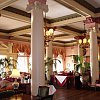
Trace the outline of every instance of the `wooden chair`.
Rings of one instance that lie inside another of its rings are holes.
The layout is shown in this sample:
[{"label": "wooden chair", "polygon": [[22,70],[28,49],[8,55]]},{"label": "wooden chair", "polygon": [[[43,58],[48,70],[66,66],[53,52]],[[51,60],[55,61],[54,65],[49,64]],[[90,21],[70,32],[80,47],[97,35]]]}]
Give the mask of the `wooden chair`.
[{"label": "wooden chair", "polygon": [[36,96],[36,100],[53,100],[53,95],[49,95],[49,87],[47,86],[39,86],[38,91],[38,95]]},{"label": "wooden chair", "polygon": [[97,87],[100,87],[100,80],[96,80],[95,85],[95,92],[97,89]]}]

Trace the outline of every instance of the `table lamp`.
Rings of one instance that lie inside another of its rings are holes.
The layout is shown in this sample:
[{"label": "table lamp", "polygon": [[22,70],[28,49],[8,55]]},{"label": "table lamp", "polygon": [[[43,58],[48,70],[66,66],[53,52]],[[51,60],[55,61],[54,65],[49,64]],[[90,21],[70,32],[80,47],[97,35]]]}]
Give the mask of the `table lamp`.
[{"label": "table lamp", "polygon": [[13,69],[12,74],[9,76],[16,79],[15,80],[13,84],[12,83],[14,90],[18,89],[19,85],[18,81],[17,83],[17,78],[21,77],[20,76],[20,71],[19,73],[18,69]]}]

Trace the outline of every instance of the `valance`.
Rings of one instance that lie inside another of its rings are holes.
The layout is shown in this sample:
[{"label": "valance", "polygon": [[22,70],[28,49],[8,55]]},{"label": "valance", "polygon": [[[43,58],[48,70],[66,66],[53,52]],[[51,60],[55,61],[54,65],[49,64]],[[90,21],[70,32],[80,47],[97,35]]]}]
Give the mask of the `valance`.
[{"label": "valance", "polygon": [[29,43],[24,44],[26,43],[13,43],[13,53],[23,52],[27,54],[28,55],[30,55],[31,51],[31,47]]},{"label": "valance", "polygon": [[63,48],[59,47],[53,47],[53,54],[55,58],[60,54],[60,56],[61,54],[64,61],[66,58],[66,50],[63,46]]}]

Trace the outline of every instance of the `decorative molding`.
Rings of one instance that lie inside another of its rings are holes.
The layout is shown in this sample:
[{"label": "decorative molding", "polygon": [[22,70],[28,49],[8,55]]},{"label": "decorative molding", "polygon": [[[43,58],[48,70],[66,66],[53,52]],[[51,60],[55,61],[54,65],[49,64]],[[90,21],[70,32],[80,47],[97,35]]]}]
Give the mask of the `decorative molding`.
[{"label": "decorative molding", "polygon": [[69,15],[60,17],[58,18],[51,19],[50,18],[49,23],[52,23],[62,21],[71,19],[80,17],[82,16],[76,13]]},{"label": "decorative molding", "polygon": [[[87,16],[89,14],[83,11],[79,10],[76,8],[70,3],[69,2],[72,2],[73,4],[75,4],[75,1],[74,0],[68,0],[68,1],[65,1],[65,0],[53,0],[59,3],[62,5],[78,13],[79,14],[83,16]],[[70,1],[68,2],[68,1]],[[73,3],[74,2],[74,3]],[[76,7],[77,7],[77,6]]]},{"label": "decorative molding", "polygon": [[21,10],[17,9],[13,7],[10,6],[3,9],[4,10],[14,13],[27,17],[31,18],[31,14]]},{"label": "decorative molding", "polygon": [[0,3],[0,10],[1,10],[6,7],[19,0],[1,0]]},{"label": "decorative molding", "polygon": [[61,28],[67,29],[72,31],[80,33],[84,33],[84,31],[73,28],[69,26],[62,26]]},{"label": "decorative molding", "polygon": [[87,2],[88,1],[82,0],[73,0],[76,2],[85,7],[91,11],[95,13],[99,13],[100,11],[100,7],[98,8],[96,8]]},{"label": "decorative molding", "polygon": [[35,9],[41,9],[45,12],[48,12],[48,5],[46,5],[46,3],[42,2],[45,1],[46,2],[46,0],[42,0],[43,1],[40,0],[39,1],[35,0],[28,0],[33,2],[30,3],[30,1],[26,8],[26,11],[29,12],[34,8]]},{"label": "decorative molding", "polygon": [[31,25],[26,25],[28,26],[24,26],[19,28],[8,30],[0,29],[0,32],[6,33],[10,33],[19,31],[31,28]]},{"label": "decorative molding", "polygon": [[94,23],[99,23],[100,25],[100,17],[87,17],[85,21],[83,21],[87,24]]},{"label": "decorative molding", "polygon": [[52,42],[63,43],[65,44],[66,43],[71,43],[76,42],[76,40],[66,41],[65,41],[56,40]]}]

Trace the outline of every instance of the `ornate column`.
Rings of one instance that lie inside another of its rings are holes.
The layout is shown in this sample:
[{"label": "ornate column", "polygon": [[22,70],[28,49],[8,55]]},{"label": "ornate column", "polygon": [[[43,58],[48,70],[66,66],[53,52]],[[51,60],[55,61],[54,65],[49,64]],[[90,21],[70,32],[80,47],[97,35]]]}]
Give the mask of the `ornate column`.
[{"label": "ornate column", "polygon": [[98,24],[96,23],[100,23],[100,18],[96,17],[97,18],[88,17],[86,20],[87,26],[90,30],[90,61],[91,75],[91,85],[95,85],[95,82],[98,78],[99,80],[99,73],[98,58],[98,44],[97,40],[98,26],[97,27]]},{"label": "ornate column", "polygon": [[47,11],[48,9],[47,5],[46,4],[46,0],[27,0],[29,1],[29,5],[28,3],[26,10],[29,11],[31,11],[31,50],[32,62],[31,83],[31,94],[35,96],[37,95],[38,91],[38,86],[46,84],[45,83],[45,74],[44,59],[44,35],[43,31],[44,33],[43,29],[44,25],[43,18],[43,11]]},{"label": "ornate column", "polygon": [[95,82],[98,78],[99,80],[99,72],[98,59],[98,52],[97,39],[97,32],[95,28],[95,26],[92,30],[91,28],[90,37],[90,59],[91,73],[91,81],[92,83],[90,84],[95,85]]}]

